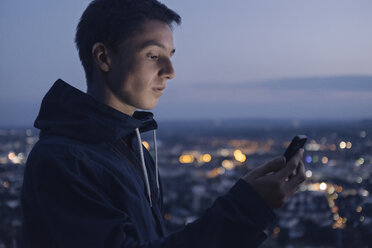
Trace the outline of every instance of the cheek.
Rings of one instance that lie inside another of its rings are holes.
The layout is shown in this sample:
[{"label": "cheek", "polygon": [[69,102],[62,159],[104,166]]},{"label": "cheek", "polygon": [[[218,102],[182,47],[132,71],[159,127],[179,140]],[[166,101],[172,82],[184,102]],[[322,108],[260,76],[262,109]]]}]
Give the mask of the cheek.
[{"label": "cheek", "polygon": [[156,75],[158,75],[154,72],[156,71],[155,66],[151,65],[142,64],[141,66],[137,66],[131,73],[131,78],[133,90],[138,91],[138,92],[150,89],[155,79],[156,81]]},{"label": "cheek", "polygon": [[138,75],[131,75],[125,80],[124,81],[122,86],[124,91],[129,93],[129,94],[137,96],[145,92],[148,87],[147,84],[148,86],[147,80],[141,77],[138,77]]}]

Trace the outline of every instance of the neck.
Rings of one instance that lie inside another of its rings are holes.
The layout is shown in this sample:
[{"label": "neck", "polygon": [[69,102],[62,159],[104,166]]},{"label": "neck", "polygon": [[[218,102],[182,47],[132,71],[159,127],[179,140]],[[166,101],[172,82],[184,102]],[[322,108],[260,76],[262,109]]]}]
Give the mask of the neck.
[{"label": "neck", "polygon": [[91,95],[93,97],[97,100],[127,115],[132,116],[133,114],[136,110],[135,108],[124,103],[119,99],[105,83],[92,81],[88,83],[88,85],[87,94]]}]

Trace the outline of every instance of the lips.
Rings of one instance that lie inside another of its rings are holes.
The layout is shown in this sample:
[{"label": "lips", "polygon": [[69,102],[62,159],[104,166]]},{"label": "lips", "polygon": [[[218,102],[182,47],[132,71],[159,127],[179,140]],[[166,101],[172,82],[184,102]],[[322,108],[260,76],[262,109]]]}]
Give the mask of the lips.
[{"label": "lips", "polygon": [[158,95],[162,95],[163,93],[163,89],[164,91],[165,87],[156,87],[152,89],[154,90],[153,91]]},{"label": "lips", "polygon": [[154,88],[155,90],[162,91],[166,88],[164,87],[158,87]]}]

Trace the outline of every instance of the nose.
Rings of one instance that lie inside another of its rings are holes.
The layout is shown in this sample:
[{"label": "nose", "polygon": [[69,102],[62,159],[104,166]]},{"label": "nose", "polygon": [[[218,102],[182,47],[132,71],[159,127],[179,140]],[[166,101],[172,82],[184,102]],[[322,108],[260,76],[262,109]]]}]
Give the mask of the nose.
[{"label": "nose", "polygon": [[174,78],[175,76],[175,71],[173,67],[172,62],[170,59],[165,59],[162,64],[162,66],[159,72],[159,76],[162,78],[164,78],[169,80]]}]

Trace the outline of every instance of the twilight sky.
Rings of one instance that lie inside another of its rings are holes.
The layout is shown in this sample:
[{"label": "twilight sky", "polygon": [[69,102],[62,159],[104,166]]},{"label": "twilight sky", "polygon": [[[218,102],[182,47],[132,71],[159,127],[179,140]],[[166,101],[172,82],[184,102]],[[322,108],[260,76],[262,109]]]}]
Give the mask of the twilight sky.
[{"label": "twilight sky", "polygon": [[[368,0],[230,0],[164,0],[163,2],[183,16],[183,24],[174,31],[176,51],[174,61],[177,77],[171,80],[158,106],[154,111],[158,120],[177,119],[189,119],[254,118],[258,117],[302,119],[316,118],[341,119],[372,118],[372,2]],[[2,56],[0,63],[0,125],[31,125],[37,114],[43,96],[56,79],[60,78],[85,92],[85,78],[73,40],[77,23],[89,0],[41,0],[25,1],[1,0],[0,5],[0,52]]]}]

